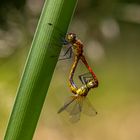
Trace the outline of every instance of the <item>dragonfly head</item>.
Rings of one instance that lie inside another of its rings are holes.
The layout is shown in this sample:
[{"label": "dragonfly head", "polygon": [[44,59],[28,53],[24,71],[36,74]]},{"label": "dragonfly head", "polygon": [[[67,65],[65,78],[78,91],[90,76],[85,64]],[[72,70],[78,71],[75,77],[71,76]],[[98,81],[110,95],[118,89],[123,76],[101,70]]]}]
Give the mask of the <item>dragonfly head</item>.
[{"label": "dragonfly head", "polygon": [[91,81],[90,79],[88,83],[87,81],[87,87],[90,89],[94,87],[95,85],[95,83],[93,79]]},{"label": "dragonfly head", "polygon": [[68,33],[66,36],[66,40],[70,43],[74,43],[76,40],[76,34],[74,33]]}]

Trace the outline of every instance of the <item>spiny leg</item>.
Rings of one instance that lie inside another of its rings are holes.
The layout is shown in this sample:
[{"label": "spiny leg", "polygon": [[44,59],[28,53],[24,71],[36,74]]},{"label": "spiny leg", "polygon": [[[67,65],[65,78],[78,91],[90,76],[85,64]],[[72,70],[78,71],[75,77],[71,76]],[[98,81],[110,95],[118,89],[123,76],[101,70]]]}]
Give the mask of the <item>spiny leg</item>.
[{"label": "spiny leg", "polygon": [[[66,50],[61,56],[61,52],[60,55],[58,60],[63,60],[70,59],[72,56],[72,48],[71,44],[66,45],[68,46],[64,46],[68,48]],[[57,56],[53,55],[51,57],[55,58]],[[58,45],[57,44],[57,46],[58,46]],[[62,49],[63,49],[63,48],[62,47]]]},{"label": "spiny leg", "polygon": [[[72,45],[67,41],[66,41],[64,36],[60,36],[63,34],[58,33],[61,39],[60,38],[60,43],[59,44],[55,43],[53,44],[59,47],[61,47],[63,44],[63,49],[64,47],[64,46],[68,48],[66,51],[67,52],[63,52],[65,53],[61,56],[60,57],[58,60],[63,60],[70,59],[72,56]],[[55,41],[55,37],[53,37],[54,43]],[[53,56],[51,57],[55,57],[57,56]],[[58,28],[57,30],[59,31]]]},{"label": "spiny leg", "polygon": [[[72,56],[72,48],[71,47],[73,46],[70,46],[62,56],[64,58],[59,58],[59,60],[63,60],[70,59]],[[65,58],[65,56],[66,56],[66,57]]]},{"label": "spiny leg", "polygon": [[93,77],[89,71],[88,73],[86,73],[79,75],[79,78],[82,83],[83,84],[87,84],[88,81],[93,79]]},{"label": "spiny leg", "polygon": [[[66,33],[62,32],[59,28],[51,23],[48,23],[49,26],[54,28],[57,32],[56,36],[55,34],[53,38],[54,42],[54,45],[60,47],[63,45],[67,46],[68,49],[67,50],[64,54],[64,55],[62,56],[66,58],[62,58],[58,59],[61,60],[70,59],[72,54],[71,45],[68,41],[65,40],[65,37]],[[60,42],[58,43],[55,42],[56,38],[57,40],[59,35]],[[67,57],[65,57],[68,53],[69,51],[69,56]],[[50,56],[53,57],[57,57],[55,56]]]}]

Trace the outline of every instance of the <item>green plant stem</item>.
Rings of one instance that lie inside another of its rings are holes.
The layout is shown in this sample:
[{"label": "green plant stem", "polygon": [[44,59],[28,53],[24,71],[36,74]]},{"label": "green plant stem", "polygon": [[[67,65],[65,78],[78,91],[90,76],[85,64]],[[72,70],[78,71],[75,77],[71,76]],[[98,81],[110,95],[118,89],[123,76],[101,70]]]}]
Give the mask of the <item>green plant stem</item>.
[{"label": "green plant stem", "polygon": [[[67,29],[73,13],[77,0],[46,0],[42,12],[36,31],[32,44],[31,48],[25,67],[18,90],[17,91],[17,95],[10,119],[7,128],[4,140],[31,140],[33,136],[36,127],[40,114],[49,86],[54,70],[61,49],[60,45],[60,36],[57,31],[54,27],[58,27],[63,33],[66,33]],[[49,26],[48,23],[51,23],[55,26]]]}]

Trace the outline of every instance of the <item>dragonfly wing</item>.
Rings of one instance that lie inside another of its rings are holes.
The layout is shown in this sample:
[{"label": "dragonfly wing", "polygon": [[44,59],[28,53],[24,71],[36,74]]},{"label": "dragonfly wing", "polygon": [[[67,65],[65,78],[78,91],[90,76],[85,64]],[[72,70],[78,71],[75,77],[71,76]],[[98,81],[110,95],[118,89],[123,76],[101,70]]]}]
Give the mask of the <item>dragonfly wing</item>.
[{"label": "dragonfly wing", "polygon": [[93,116],[97,115],[97,112],[92,105],[88,99],[89,98],[85,98],[84,102],[83,103],[83,110],[82,110],[84,114],[88,115],[89,116]]},{"label": "dragonfly wing", "polygon": [[69,113],[70,117],[70,122],[74,123],[80,120],[81,113],[83,109],[82,110],[83,106],[83,102],[85,99],[85,97],[77,96],[79,97],[75,96],[71,96],[68,98],[67,99],[65,103],[58,111],[58,113],[60,113],[65,110]]},{"label": "dragonfly wing", "polygon": [[69,106],[71,106],[72,102],[76,99],[75,98],[74,96],[69,96],[71,97],[67,98],[66,102],[64,104],[58,111],[58,113],[60,113],[65,110],[68,112],[72,111],[71,110]]},{"label": "dragonfly wing", "polygon": [[69,111],[70,115],[74,115],[79,114],[82,110],[82,101],[83,100],[79,99],[79,97],[77,97],[74,102],[73,105],[73,106],[70,112]]},{"label": "dragonfly wing", "polygon": [[66,45],[68,46],[63,46],[63,48],[60,53],[59,60],[63,60],[70,59],[72,56],[72,45],[70,44]]},{"label": "dragonfly wing", "polygon": [[71,123],[75,123],[79,121],[80,119],[81,113],[79,111],[79,113],[74,115],[70,115],[70,118],[69,119]]},{"label": "dragonfly wing", "polygon": [[76,98],[73,103],[73,106],[69,113],[70,115],[70,120],[73,124],[74,123],[80,120],[81,113],[82,111],[83,101],[83,97],[80,97],[80,96]]}]

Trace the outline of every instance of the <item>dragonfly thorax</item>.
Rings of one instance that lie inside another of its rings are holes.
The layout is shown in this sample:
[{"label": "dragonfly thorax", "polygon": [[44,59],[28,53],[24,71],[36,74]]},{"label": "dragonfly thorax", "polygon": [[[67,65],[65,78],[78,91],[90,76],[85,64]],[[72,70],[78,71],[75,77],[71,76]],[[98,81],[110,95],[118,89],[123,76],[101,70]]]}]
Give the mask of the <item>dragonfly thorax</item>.
[{"label": "dragonfly thorax", "polygon": [[86,96],[89,91],[88,87],[85,85],[81,86],[77,91],[77,94],[82,96]]}]

